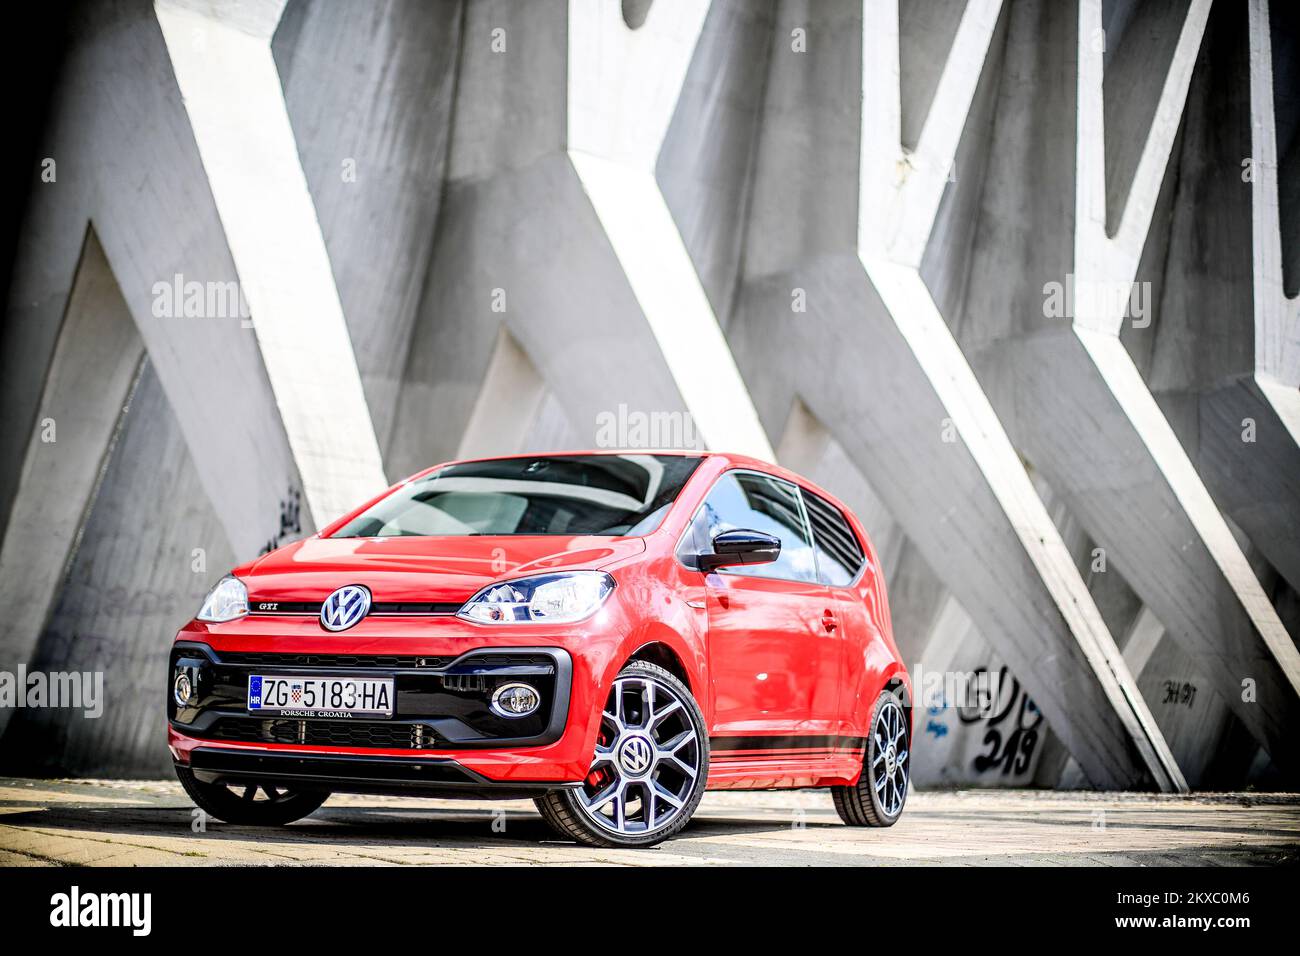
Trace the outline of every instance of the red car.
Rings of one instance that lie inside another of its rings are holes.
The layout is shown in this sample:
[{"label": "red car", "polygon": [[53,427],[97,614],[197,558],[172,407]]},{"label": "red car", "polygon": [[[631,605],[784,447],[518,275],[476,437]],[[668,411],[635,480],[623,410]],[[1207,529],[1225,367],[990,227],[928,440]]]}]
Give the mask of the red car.
[{"label": "red car", "polygon": [[889,826],[900,816],[908,791],[912,688],[892,635],[882,571],[865,531],[847,508],[809,481],[770,464],[728,454],[575,453],[454,462],[417,474],[313,536],[246,563],[220,581],[176,639],[170,658],[169,745],[181,783],[199,806],[220,819],[240,824],[282,825],[314,812],[333,791],[534,799],[546,821],[565,837],[601,846],[651,846],[679,832],[707,789],[831,788],[839,815],[849,825]]}]

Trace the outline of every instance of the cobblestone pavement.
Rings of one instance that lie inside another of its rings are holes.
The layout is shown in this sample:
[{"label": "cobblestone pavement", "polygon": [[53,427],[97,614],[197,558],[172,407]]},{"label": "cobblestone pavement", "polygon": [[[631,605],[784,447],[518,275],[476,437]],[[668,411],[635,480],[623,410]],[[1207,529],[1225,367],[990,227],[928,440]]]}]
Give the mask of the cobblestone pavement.
[{"label": "cobblestone pavement", "polygon": [[709,793],[684,834],[648,852],[595,850],[556,839],[528,802],[473,802],[339,795],[306,820],[285,829],[263,830],[210,821],[197,833],[193,807],[176,783],[137,781],[57,781],[0,779],[0,865],[401,865],[406,864],[839,865],[953,864],[958,865],[1147,865],[1300,863],[1300,795],[1241,794],[1185,797],[1027,791],[922,792],[912,794],[900,824],[889,830],[850,829],[840,823],[825,792]]}]

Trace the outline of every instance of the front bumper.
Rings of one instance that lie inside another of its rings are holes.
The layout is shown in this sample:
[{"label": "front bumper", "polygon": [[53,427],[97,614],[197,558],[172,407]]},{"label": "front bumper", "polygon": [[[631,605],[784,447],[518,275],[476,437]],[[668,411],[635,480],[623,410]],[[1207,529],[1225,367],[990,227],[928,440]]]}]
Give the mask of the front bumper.
[{"label": "front bumper", "polygon": [[[168,674],[168,743],[174,759],[204,780],[281,782],[301,789],[516,797],[579,782],[589,769],[591,746],[592,680],[585,661],[577,662],[578,689],[575,693],[575,661],[566,649],[554,646],[478,647],[456,654],[345,653],[219,650],[203,642],[179,639],[172,649]],[[395,710],[391,718],[301,718],[248,713],[246,695],[249,674],[393,678]],[[542,707],[526,718],[502,718],[487,707],[494,688],[513,681],[526,681],[541,691]],[[189,676],[197,696],[191,706],[178,706],[171,692],[172,679],[181,670]]]},{"label": "front bumper", "polygon": [[[454,656],[420,655],[216,651],[203,643],[177,642],[171,652],[171,674],[185,672],[196,692],[192,705],[180,706],[169,697],[168,717],[173,727],[187,735],[209,740],[261,744],[292,744],[394,750],[474,749],[545,746],[560,739],[567,723],[572,683],[572,659],[566,651],[556,647],[476,648]],[[249,714],[246,703],[250,675],[385,678],[395,681],[392,717],[300,718],[270,714]],[[537,688],[542,704],[533,714],[512,719],[498,715],[488,706],[496,688],[519,680]]]},{"label": "front bumper", "polygon": [[217,747],[198,742],[187,752],[189,768],[201,782],[239,784],[254,782],[303,791],[314,791],[452,796],[480,799],[520,799],[538,796],[548,791],[578,784],[552,781],[492,780],[451,758],[405,757]]},{"label": "front bumper", "polygon": [[[538,625],[488,626],[449,616],[371,616],[342,634],[326,632],[315,617],[305,614],[252,615],[221,625],[192,621],[177,634],[167,681],[168,745],[176,762],[188,766],[198,749],[238,755],[362,758],[332,778],[329,762],[311,766],[312,775],[333,781],[322,789],[407,792],[378,758],[397,758],[402,766],[421,763],[446,769],[449,762],[466,772],[466,792],[477,787],[559,786],[581,782],[588,773],[604,704],[614,677],[636,642],[635,627],[615,598],[589,620],[561,627]],[[392,718],[278,719],[247,712],[247,676],[251,673],[308,676],[336,673],[394,679],[395,705]],[[485,709],[486,689],[506,678],[537,684],[546,701],[536,720],[495,718]],[[171,693],[176,664],[184,659],[192,668],[198,706],[178,709]],[[261,771],[286,766],[293,773],[307,765],[262,764]],[[227,773],[246,772],[243,764],[222,769]]]}]

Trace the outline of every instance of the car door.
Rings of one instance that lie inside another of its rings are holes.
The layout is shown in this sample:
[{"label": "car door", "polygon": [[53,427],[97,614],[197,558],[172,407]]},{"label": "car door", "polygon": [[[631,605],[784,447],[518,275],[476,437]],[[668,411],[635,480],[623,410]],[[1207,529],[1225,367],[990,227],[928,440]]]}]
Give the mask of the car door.
[{"label": "car door", "polygon": [[690,532],[697,553],[709,553],[714,536],[727,530],[748,529],[775,535],[782,543],[780,558],[773,563],[722,569],[705,576],[714,714],[713,737],[835,734],[841,661],[834,605],[828,588],[818,581],[810,532],[797,486],[758,472],[730,471],[719,478],[697,513]]},{"label": "car door", "polygon": [[802,489],[802,495],[811,528],[819,580],[829,588],[834,605],[842,651],[842,669],[837,683],[839,687],[840,734],[848,739],[862,736],[874,702],[860,700],[859,696],[865,689],[877,685],[867,672],[888,662],[880,654],[884,647],[876,640],[879,631],[863,599],[860,580],[866,564],[865,551],[847,519],[837,507],[814,493]]}]

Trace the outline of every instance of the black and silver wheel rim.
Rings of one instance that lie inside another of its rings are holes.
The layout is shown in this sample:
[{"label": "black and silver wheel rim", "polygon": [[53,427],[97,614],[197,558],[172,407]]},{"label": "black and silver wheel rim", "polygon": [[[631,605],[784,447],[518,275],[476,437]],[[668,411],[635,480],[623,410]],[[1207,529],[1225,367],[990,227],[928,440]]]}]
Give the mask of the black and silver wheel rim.
[{"label": "black and silver wheel rim", "polygon": [[634,676],[617,678],[604,711],[591,771],[576,795],[580,810],[601,829],[622,836],[643,836],[671,826],[686,810],[697,786],[702,758],[700,738],[685,701],[675,689],[651,677]]},{"label": "black and silver wheel rim", "polygon": [[869,779],[877,804],[886,817],[893,818],[901,812],[907,793],[910,768],[906,718],[902,708],[896,701],[890,700],[878,711],[872,732],[870,754],[870,770]]}]

